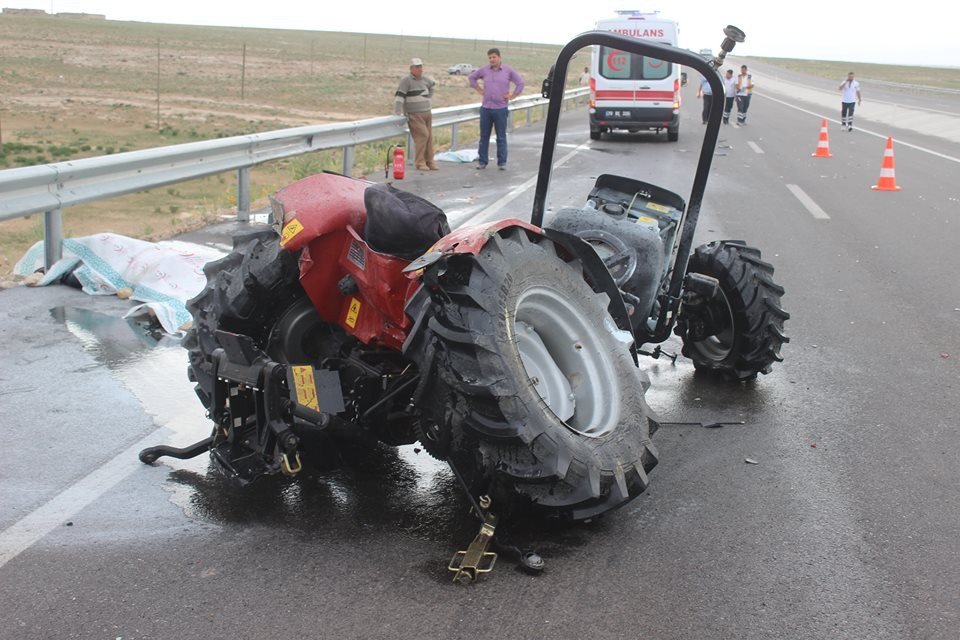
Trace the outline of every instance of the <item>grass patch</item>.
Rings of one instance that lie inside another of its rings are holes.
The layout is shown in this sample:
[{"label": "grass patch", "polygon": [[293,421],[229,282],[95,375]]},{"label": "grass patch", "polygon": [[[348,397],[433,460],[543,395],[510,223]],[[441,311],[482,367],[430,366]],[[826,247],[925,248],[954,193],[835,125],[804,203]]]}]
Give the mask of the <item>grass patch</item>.
[{"label": "grass patch", "polygon": [[960,90],[960,69],[950,68],[925,67],[836,61],[806,60],[783,58],[751,57],[755,59],[779,67],[817,77],[835,80],[838,84],[846,78],[848,72],[853,71],[858,79],[865,83],[870,79],[891,82]]}]

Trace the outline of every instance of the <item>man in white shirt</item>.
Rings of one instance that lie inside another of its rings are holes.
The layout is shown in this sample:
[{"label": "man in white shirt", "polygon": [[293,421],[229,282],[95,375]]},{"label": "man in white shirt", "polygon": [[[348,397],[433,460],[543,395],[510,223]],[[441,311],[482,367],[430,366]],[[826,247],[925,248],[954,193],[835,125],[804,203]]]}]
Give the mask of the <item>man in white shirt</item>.
[{"label": "man in white shirt", "polygon": [[852,124],[855,106],[861,104],[861,95],[859,82],[854,79],[854,72],[849,72],[847,78],[838,88],[842,94],[841,127],[849,132],[853,130]]},{"label": "man in white shirt", "polygon": [[588,86],[590,80],[589,67],[584,67],[583,71],[579,77],[579,86]]},{"label": "man in white shirt", "polygon": [[732,69],[727,69],[724,76],[723,81],[725,87],[724,100],[723,123],[728,125],[735,98],[737,89],[736,84],[736,78],[734,78]]},{"label": "man in white shirt", "polygon": [[739,125],[742,126],[746,124],[747,112],[749,108],[754,86],[752,82],[752,75],[748,73],[748,69],[746,65],[741,65],[741,74],[737,77],[736,86],[737,120]]}]

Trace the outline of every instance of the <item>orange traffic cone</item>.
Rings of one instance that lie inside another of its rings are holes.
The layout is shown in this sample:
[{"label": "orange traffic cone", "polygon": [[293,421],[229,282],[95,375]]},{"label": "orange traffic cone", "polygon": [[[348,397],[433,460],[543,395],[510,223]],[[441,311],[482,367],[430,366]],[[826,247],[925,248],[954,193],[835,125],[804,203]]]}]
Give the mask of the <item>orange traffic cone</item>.
[{"label": "orange traffic cone", "polygon": [[829,143],[827,125],[825,117],[822,121],[817,148],[815,153],[811,154],[814,157],[832,157],[829,148]]},{"label": "orange traffic cone", "polygon": [[896,185],[895,174],[894,161],[893,142],[892,137],[888,137],[878,184],[871,187],[875,190],[894,191],[900,190],[903,188]]}]

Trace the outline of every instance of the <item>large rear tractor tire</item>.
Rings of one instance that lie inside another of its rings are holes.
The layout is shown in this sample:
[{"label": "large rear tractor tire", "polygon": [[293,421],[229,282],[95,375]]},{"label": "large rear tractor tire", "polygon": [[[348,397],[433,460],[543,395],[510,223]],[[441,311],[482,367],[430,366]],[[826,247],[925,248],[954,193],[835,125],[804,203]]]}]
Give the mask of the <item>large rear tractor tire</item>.
[{"label": "large rear tractor tire", "polygon": [[576,520],[589,519],[625,503],[646,490],[648,472],[657,462],[644,393],[650,383],[636,366],[629,350],[630,334],[617,328],[608,313],[608,296],[594,292],[583,279],[581,266],[550,240],[514,226],[491,238],[477,256],[463,255],[451,259],[440,277],[423,337],[408,356],[420,360],[421,373],[430,384],[418,401],[425,421],[434,430],[425,447],[439,457],[449,457],[478,492],[489,492],[503,512],[503,498],[515,507],[530,506],[542,514]]},{"label": "large rear tractor tire", "polygon": [[761,259],[761,252],[741,241],[716,241],[697,247],[688,263],[687,272],[710,276],[719,280],[719,290],[715,298],[696,312],[681,307],[675,332],[683,338],[683,355],[691,359],[697,370],[711,372],[736,381],[753,380],[760,373],[769,374],[773,363],[783,361],[779,350],[789,339],[784,333],[784,323],[790,316],[780,305],[785,290],[773,281],[774,267]]}]

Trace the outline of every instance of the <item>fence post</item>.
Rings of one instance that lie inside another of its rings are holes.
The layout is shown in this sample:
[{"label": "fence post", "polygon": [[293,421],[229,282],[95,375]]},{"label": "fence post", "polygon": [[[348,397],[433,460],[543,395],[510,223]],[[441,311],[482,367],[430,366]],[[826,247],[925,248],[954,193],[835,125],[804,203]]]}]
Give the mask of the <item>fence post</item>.
[{"label": "fence post", "polygon": [[343,156],[342,171],[343,175],[349,176],[352,175],[352,170],[355,158],[355,146],[348,146],[343,148]]},{"label": "fence post", "polygon": [[62,256],[62,250],[63,230],[61,210],[60,208],[44,212],[44,259],[45,267],[48,271]]},{"label": "fence post", "polygon": [[453,152],[457,149],[458,141],[458,128],[459,123],[454,123],[452,126],[451,139],[451,144],[450,148]]},{"label": "fence post", "polygon": [[243,167],[238,170],[237,212],[237,222],[249,222],[250,218],[250,167]]}]

